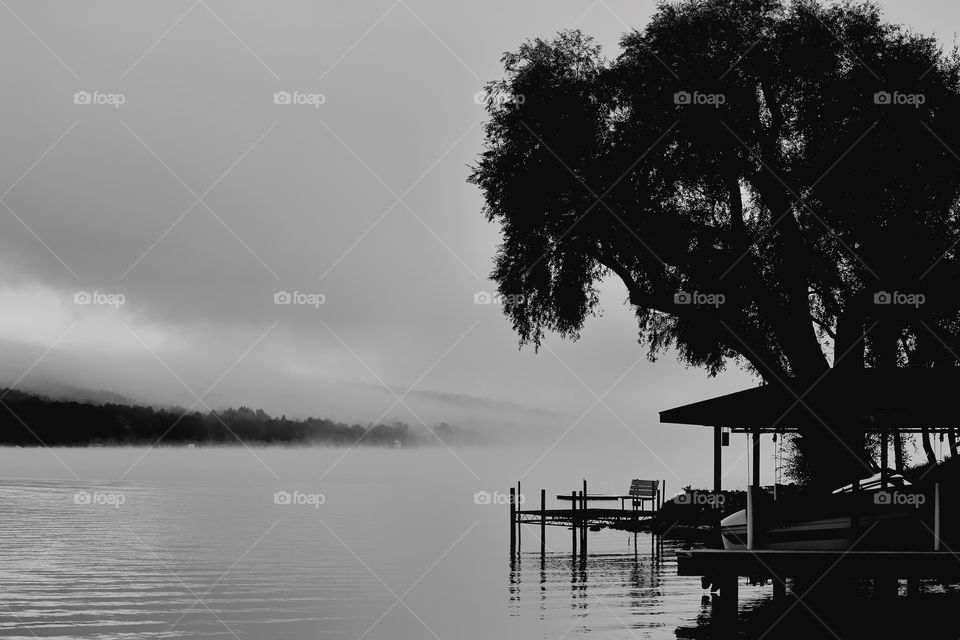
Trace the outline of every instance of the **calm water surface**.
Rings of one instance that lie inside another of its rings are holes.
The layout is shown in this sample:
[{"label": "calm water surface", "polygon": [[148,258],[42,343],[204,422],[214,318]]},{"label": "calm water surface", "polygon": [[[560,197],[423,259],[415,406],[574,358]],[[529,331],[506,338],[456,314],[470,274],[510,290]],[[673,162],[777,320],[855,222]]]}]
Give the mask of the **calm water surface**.
[{"label": "calm water surface", "polygon": [[[548,554],[541,565],[536,527],[524,530],[519,564],[508,562],[508,515],[503,505],[475,504],[474,492],[498,490],[493,480],[509,478],[530,459],[493,450],[470,451],[459,461],[447,451],[355,450],[339,460],[344,451],[309,449],[141,449],[0,449],[4,480],[0,486],[0,636],[14,638],[319,638],[359,640],[367,638],[610,638],[841,637],[800,607],[781,623],[782,610],[770,610],[769,587],[741,587],[743,629],[728,632],[711,623],[711,609],[698,580],[676,576],[675,543],[610,531],[590,534],[590,556],[583,566],[569,557],[570,533],[563,529],[548,529]],[[941,611],[956,610],[949,594],[930,599],[932,611],[898,610],[921,628]],[[563,464],[538,474],[544,486],[568,490],[575,481]],[[288,492],[292,504],[275,504],[276,492]],[[877,610],[857,614],[878,617]]]}]

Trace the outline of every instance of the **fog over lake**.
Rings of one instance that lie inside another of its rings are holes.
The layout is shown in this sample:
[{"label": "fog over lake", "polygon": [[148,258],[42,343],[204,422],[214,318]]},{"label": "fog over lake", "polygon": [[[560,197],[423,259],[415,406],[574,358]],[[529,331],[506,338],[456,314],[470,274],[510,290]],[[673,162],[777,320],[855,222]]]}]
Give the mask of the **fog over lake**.
[{"label": "fog over lake", "polygon": [[[862,368],[956,368],[960,301],[953,287],[960,263],[953,240],[959,194],[960,128],[945,136],[960,101],[959,2],[879,0],[886,20],[932,38],[911,50],[857,4],[830,3],[861,48],[840,41],[806,0],[781,11],[775,0],[659,3],[655,0],[374,0],[366,2],[219,0],[0,1],[0,405],[0,638],[115,640],[162,638],[389,640],[739,639],[952,637],[960,587],[945,579],[886,581],[887,596],[926,590],[923,598],[870,599],[882,589],[857,584],[809,606],[750,572],[680,576],[682,562],[733,540],[746,552],[764,551],[766,495],[801,490],[807,468],[787,479],[781,418],[756,425],[758,456],[735,419],[662,424],[658,412],[811,372],[830,371],[851,351]],[[886,492],[889,466],[903,473],[957,458],[957,432],[920,424],[887,461],[887,397],[877,412],[842,416],[852,424],[886,425],[852,447],[809,445],[819,424],[798,426],[825,475],[846,472],[843,449],[878,462],[864,471]],[[956,498],[936,481],[926,508],[907,515],[943,558],[940,527]],[[859,535],[859,510],[782,526],[788,536]],[[905,293],[901,263],[928,265],[942,288]],[[895,84],[899,71],[934,57],[921,79],[942,96]],[[509,492],[520,483],[521,526],[514,555]],[[659,517],[665,502],[689,506],[684,523]],[[887,78],[873,72],[879,66],[873,39],[890,47]],[[803,222],[782,246],[779,223],[788,214]],[[687,78],[730,56],[729,68],[706,79]],[[570,493],[587,492],[593,517],[582,516]],[[751,83],[768,71],[781,84],[772,93]],[[732,592],[737,630],[719,617]],[[783,158],[785,180],[764,161],[765,152]],[[853,249],[872,252],[881,279]],[[743,502],[722,512],[725,494]]]}]

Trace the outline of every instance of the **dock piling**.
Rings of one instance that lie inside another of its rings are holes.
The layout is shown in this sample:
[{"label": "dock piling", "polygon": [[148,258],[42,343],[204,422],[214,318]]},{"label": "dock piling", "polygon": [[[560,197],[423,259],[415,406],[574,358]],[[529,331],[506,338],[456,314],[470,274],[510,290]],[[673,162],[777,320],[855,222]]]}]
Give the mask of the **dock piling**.
[{"label": "dock piling", "polygon": [[576,513],[577,506],[576,493],[574,490],[571,494],[571,510],[572,510],[570,522],[571,522],[572,540],[572,553],[575,558],[577,554],[577,539],[578,531]]},{"label": "dock piling", "polygon": [[541,514],[540,527],[541,559],[543,564],[545,557],[546,544],[545,546],[546,517],[546,510],[545,506],[546,500],[546,489],[541,489],[540,496],[540,506]]},{"label": "dock piling", "polygon": [[515,490],[512,486],[509,491],[510,532],[510,552],[511,560],[514,556],[516,551],[516,533],[519,526],[517,520],[516,497]]},{"label": "dock piling", "polygon": [[[587,552],[587,539],[589,522],[587,518],[584,518],[581,529],[581,557],[585,560]],[[582,497],[582,507],[586,515],[588,507],[587,490],[587,482],[585,477],[582,482],[583,486]]]},{"label": "dock piling", "polygon": [[775,576],[772,580],[773,584],[773,594],[774,600],[782,601],[786,596],[786,585],[785,580],[779,577]]},{"label": "dock piling", "polygon": [[516,509],[518,517],[516,526],[517,530],[517,551],[520,552],[522,545],[522,528],[520,525],[519,513],[520,509],[520,501],[522,501],[521,488],[521,484],[518,479],[516,489]]}]

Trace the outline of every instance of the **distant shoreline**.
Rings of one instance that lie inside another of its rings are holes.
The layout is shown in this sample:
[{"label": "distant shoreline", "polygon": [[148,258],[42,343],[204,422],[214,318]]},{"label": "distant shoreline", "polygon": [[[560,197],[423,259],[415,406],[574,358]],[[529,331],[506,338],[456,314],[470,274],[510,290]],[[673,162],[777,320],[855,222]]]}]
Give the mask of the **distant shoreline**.
[{"label": "distant shoreline", "polygon": [[204,412],[173,408],[158,408],[129,404],[81,402],[55,399],[8,389],[3,393],[0,411],[0,447],[40,447],[177,446],[182,448],[256,445],[261,446],[342,447],[408,448],[434,445],[477,444],[481,440],[474,431],[443,423],[432,427],[412,426],[399,421],[365,425],[343,423],[321,418],[289,419],[284,416],[276,418],[259,409],[243,407]]}]

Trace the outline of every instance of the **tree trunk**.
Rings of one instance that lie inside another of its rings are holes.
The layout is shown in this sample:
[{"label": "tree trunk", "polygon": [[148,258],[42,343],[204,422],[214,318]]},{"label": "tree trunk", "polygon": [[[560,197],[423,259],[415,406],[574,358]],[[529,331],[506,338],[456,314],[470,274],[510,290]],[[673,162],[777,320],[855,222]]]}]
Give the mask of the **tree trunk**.
[{"label": "tree trunk", "polygon": [[[798,447],[810,471],[810,487],[816,490],[830,491],[872,473],[863,430],[850,424],[827,424],[803,431]],[[834,345],[834,371],[848,371],[855,372],[863,369],[865,352],[863,337],[864,318],[861,305],[852,303],[838,320],[837,335]]]},{"label": "tree trunk", "polygon": [[894,449],[895,467],[896,471],[902,473],[904,469],[903,443],[901,433],[898,429],[893,429],[893,441]]},{"label": "tree trunk", "polygon": [[931,442],[929,429],[923,428],[921,431],[922,446],[926,456],[928,464],[933,465],[937,465],[937,458]]}]

